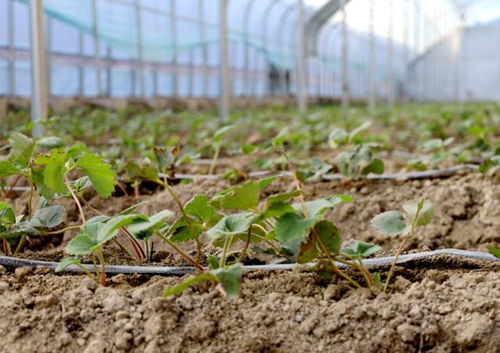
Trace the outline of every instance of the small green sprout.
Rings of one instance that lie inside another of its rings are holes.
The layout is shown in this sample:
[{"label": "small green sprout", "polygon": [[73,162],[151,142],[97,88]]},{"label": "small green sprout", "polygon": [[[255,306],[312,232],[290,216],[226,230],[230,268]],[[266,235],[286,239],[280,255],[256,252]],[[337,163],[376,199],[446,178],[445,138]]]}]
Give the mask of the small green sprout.
[{"label": "small green sprout", "polygon": [[403,207],[405,214],[394,210],[385,212],[376,216],[372,220],[372,226],[379,232],[395,236],[400,235],[404,236],[403,240],[399,248],[398,248],[384,285],[383,291],[386,292],[395,268],[398,258],[409,240],[415,236],[418,227],[426,225],[430,223],[434,215],[434,206],[428,201],[424,199],[410,201],[404,204]]}]

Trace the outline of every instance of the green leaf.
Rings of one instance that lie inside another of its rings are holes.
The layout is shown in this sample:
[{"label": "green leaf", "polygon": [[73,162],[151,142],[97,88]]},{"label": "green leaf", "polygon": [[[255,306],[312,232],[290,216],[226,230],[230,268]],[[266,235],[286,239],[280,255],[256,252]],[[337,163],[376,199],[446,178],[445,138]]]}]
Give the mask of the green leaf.
[{"label": "green leaf", "polygon": [[63,222],[64,212],[64,207],[59,205],[54,205],[37,210],[35,214],[34,213],[34,218],[38,220],[44,227],[49,228],[53,228],[59,225]]},{"label": "green leaf", "polygon": [[284,193],[276,194],[271,196],[267,198],[266,203],[268,205],[274,203],[287,201],[291,199],[300,195],[301,195],[301,191],[297,190],[293,190],[295,191]]},{"label": "green leaf", "polygon": [[279,178],[278,176],[273,176],[265,178],[259,180],[258,182],[259,182],[260,191],[262,191],[273,182]]},{"label": "green leaf", "polygon": [[209,235],[216,238],[221,237],[229,236],[243,233],[247,232],[250,222],[249,213],[240,213],[223,217],[217,224],[206,232]]},{"label": "green leaf", "polygon": [[332,222],[328,221],[319,221],[314,227],[315,231],[330,254],[338,254],[340,250],[341,240],[341,235],[338,229],[334,226]]},{"label": "green leaf", "polygon": [[11,152],[11,156],[15,158],[18,162],[24,166],[27,166],[34,150],[35,145],[32,139],[18,132],[12,134],[9,138],[9,142],[12,148]]},{"label": "green leaf", "polygon": [[218,208],[222,208],[228,210],[246,210],[255,208],[258,206],[259,200],[260,187],[259,182],[255,181],[248,181],[242,185],[231,189],[225,194],[222,194],[212,199],[211,204]]},{"label": "green leaf", "polygon": [[64,146],[64,143],[61,138],[53,136],[48,136],[50,137],[44,137],[36,141],[36,144],[41,147],[50,148],[55,148]]},{"label": "green leaf", "polygon": [[382,160],[378,159],[373,159],[367,166],[362,169],[361,174],[364,175],[371,173],[379,175],[383,173],[384,173],[384,164]]},{"label": "green leaf", "polygon": [[6,224],[11,225],[17,222],[13,210],[8,203],[1,201],[0,202],[0,224]]},{"label": "green leaf", "polygon": [[211,270],[214,270],[219,268],[219,261],[217,257],[212,255],[210,255],[207,257],[207,261]]},{"label": "green leaf", "polygon": [[316,222],[315,218],[305,218],[301,215],[296,213],[286,213],[279,218],[276,224],[276,236],[279,241],[284,242],[290,242],[299,239],[303,238],[308,235],[310,231]]},{"label": "green leaf", "polygon": [[378,231],[382,233],[393,235],[401,234],[404,230],[406,228],[406,224],[403,220],[403,215],[398,211],[393,210],[382,213],[378,215],[373,218],[371,223],[374,228]]},{"label": "green leaf", "polygon": [[500,258],[500,248],[492,246],[488,246],[486,247],[489,252],[494,256],[498,258]]},{"label": "green leaf", "polygon": [[82,168],[86,172],[98,194],[102,197],[109,197],[114,191],[114,187],[117,182],[115,178],[116,176],[115,172],[111,168],[109,164],[104,163],[100,157],[94,154],[86,153],[76,162],[76,166]]},{"label": "green leaf", "polygon": [[214,274],[210,273],[202,273],[194,276],[191,276],[184,280],[179,284],[175,286],[166,289],[163,293],[163,297],[169,297],[175,295],[181,294],[185,290],[190,287],[194,286],[199,283],[205,281],[211,281],[218,282],[218,278]]},{"label": "green leaf", "polygon": [[147,220],[135,222],[127,226],[128,231],[135,235],[143,232],[148,230],[152,230],[157,228],[161,226],[164,222],[164,221],[170,217],[175,213],[169,210],[163,210],[152,216]]},{"label": "green leaf", "polygon": [[47,187],[44,182],[44,168],[34,168],[36,169],[32,169],[32,174],[31,174],[33,182],[40,193],[45,199],[49,200],[49,201],[54,199],[56,195],[56,193],[52,190]]},{"label": "green leaf", "polygon": [[221,284],[225,292],[229,298],[234,298],[238,297],[241,286],[242,280],[242,268],[241,264],[236,264],[226,268],[219,268],[211,272],[216,276],[218,280]]},{"label": "green leaf", "polygon": [[87,220],[86,224],[99,223],[104,223],[110,219],[112,217],[110,217],[106,215],[100,215],[93,217]]},{"label": "green leaf", "polygon": [[223,136],[232,129],[235,127],[232,125],[227,125],[215,131],[213,137],[213,141],[216,143],[220,143],[222,139]]},{"label": "green leaf", "polygon": [[281,216],[287,213],[292,213],[296,210],[290,205],[284,202],[273,202],[273,203],[267,206],[264,211],[263,210],[258,218],[260,219],[271,218],[271,217],[276,218]]},{"label": "green leaf", "polygon": [[[308,217],[313,218],[322,216],[327,210],[331,209],[337,205],[351,201],[353,197],[349,195],[336,194],[324,199],[320,199],[312,201],[305,202],[304,205]],[[293,206],[296,211],[300,212],[304,211],[301,203],[297,203],[293,205]]]},{"label": "green leaf", "polygon": [[144,205],[149,203],[149,201],[142,201],[129,207],[119,213],[119,215],[127,215],[132,213],[133,212],[138,208]]},{"label": "green leaf", "polygon": [[71,240],[66,247],[65,250],[68,254],[73,255],[83,255],[90,254],[93,248],[97,245],[94,241],[89,235],[85,234],[80,234]]},{"label": "green leaf", "polygon": [[[338,254],[340,249],[341,239],[341,235],[335,226],[330,221],[321,221],[314,226],[315,233],[320,239],[323,244],[330,254]],[[297,257],[298,263],[307,263],[315,259],[322,254],[321,247],[313,233],[311,232],[306,242],[302,243]]]},{"label": "green leaf", "polygon": [[428,224],[432,219],[434,215],[434,207],[432,203],[427,200],[423,199],[421,200],[413,200],[408,202],[403,205],[403,208],[407,216],[408,223],[413,224],[416,216],[418,212],[418,220],[416,220],[416,226],[424,226]]},{"label": "green leaf", "polygon": [[19,168],[11,158],[2,161],[0,161],[0,178],[9,176],[14,175],[20,174],[23,172],[21,168]]},{"label": "green leaf", "polygon": [[184,242],[195,239],[203,233],[203,229],[199,223],[195,222],[187,223],[185,217],[180,217],[175,221],[169,229],[168,234],[170,240],[177,243]]},{"label": "green leaf", "polygon": [[55,272],[59,272],[64,270],[68,267],[72,265],[81,265],[81,263],[79,259],[75,257],[67,257],[60,261],[55,270]]},{"label": "green leaf", "polygon": [[342,128],[336,127],[334,127],[331,131],[328,137],[328,143],[331,148],[336,149],[339,145],[348,141],[349,137],[349,136],[346,130]]},{"label": "green leaf", "polygon": [[46,155],[38,157],[35,162],[40,165],[46,165],[46,166],[43,172],[43,182],[46,187],[53,191],[58,193],[63,194],[68,190],[65,183],[65,178],[67,171],[66,163],[67,157],[66,153],[62,151],[58,150],[53,150],[50,155]]},{"label": "green leaf", "polygon": [[201,221],[205,222],[209,222],[211,218],[215,215],[216,211],[214,207],[210,204],[207,195],[196,195],[190,200],[186,203],[184,207],[187,214],[196,218]]},{"label": "green leaf", "polygon": [[340,252],[342,254],[348,255],[348,256],[360,259],[363,258],[370,256],[377,252],[382,250],[383,249],[379,246],[359,241],[354,244],[350,247],[341,249]]},{"label": "green leaf", "polygon": [[97,237],[97,241],[100,246],[105,243],[115,236],[120,228],[127,226],[133,223],[139,222],[148,221],[148,217],[143,215],[132,214],[128,215],[121,215],[113,217],[100,228]]}]

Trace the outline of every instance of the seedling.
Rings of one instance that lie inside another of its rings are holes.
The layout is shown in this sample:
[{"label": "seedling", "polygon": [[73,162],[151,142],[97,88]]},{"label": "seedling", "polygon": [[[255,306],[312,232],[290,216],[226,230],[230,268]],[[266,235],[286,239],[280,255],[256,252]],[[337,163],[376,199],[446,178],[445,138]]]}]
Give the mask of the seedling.
[{"label": "seedling", "polygon": [[213,174],[221,149],[223,145],[223,138],[225,134],[234,128],[235,127],[231,125],[227,125],[217,130],[214,134],[211,142],[214,154],[212,160],[209,170],[208,174]]},{"label": "seedling", "polygon": [[37,236],[57,233],[49,231],[60,225],[63,221],[64,207],[56,205],[38,209],[34,214],[32,218],[28,220],[24,220],[24,216],[22,215],[16,217],[12,208],[5,202],[0,202],[0,238],[2,241],[2,250],[4,254],[9,255],[12,253],[11,249],[14,248],[14,254],[19,253],[22,249],[26,240],[27,235]]},{"label": "seedling", "polygon": [[403,241],[397,250],[395,255],[383,288],[383,292],[387,291],[388,286],[395,269],[396,264],[401,253],[404,249],[409,240],[415,236],[418,227],[424,226],[430,223],[434,215],[434,206],[427,200],[422,199],[407,202],[403,205],[404,215],[400,212],[395,210],[385,212],[374,217],[372,221],[372,226],[379,232],[395,236],[399,235],[403,235]]},{"label": "seedling", "polygon": [[372,144],[363,144],[355,146],[353,150],[341,152],[336,158],[335,161],[338,169],[343,175],[356,178],[363,177],[370,173],[381,174],[384,172],[384,164],[381,159],[377,158]]}]

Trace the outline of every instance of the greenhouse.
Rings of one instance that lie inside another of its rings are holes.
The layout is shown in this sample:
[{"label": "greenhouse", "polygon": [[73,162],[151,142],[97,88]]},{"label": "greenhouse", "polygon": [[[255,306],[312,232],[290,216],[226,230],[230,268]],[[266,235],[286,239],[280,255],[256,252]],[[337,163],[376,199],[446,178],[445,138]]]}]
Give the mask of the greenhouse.
[{"label": "greenhouse", "polygon": [[117,352],[300,353],[499,352],[500,335],[500,1],[489,0],[0,0],[0,336],[0,352]]}]

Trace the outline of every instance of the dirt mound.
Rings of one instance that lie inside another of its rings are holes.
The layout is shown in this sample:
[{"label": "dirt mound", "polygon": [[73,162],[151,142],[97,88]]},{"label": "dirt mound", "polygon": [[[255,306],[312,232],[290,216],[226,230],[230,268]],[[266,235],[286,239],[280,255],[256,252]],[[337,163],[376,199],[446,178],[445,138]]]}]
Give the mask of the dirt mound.
[{"label": "dirt mound", "polygon": [[500,344],[500,303],[498,296],[500,272],[491,270],[399,270],[392,293],[375,295],[366,290],[352,290],[334,281],[325,281],[314,274],[298,271],[275,273],[252,272],[245,276],[241,298],[228,301],[214,286],[202,285],[186,291],[179,297],[165,299],[160,297],[164,288],[177,282],[178,278],[147,277],[118,275],[110,279],[111,287],[101,287],[82,276],[58,276],[39,270],[33,274],[26,270],[17,270],[15,274],[5,272],[0,278],[0,334],[4,337],[0,352],[84,352],[88,353],[111,352],[233,352],[301,352],[374,352],[495,352]]}]

